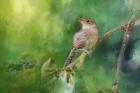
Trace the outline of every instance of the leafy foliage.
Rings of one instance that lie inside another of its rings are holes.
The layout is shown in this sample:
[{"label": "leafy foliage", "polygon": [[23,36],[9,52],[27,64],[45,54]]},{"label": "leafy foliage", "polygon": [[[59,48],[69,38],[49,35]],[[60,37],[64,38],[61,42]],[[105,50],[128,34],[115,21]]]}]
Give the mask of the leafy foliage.
[{"label": "leafy foliage", "polygon": [[[52,57],[56,62],[57,67],[53,66],[57,69],[62,67],[67,56],[71,48],[71,44],[74,33],[80,29],[80,25],[77,21],[81,18],[90,18],[96,21],[100,30],[101,37],[108,29],[111,29],[127,21],[130,15],[130,13],[125,4],[123,0],[61,0],[0,0],[0,52],[0,89],[0,93],[57,93],[60,89],[61,83],[57,80],[50,80],[54,78],[52,78],[46,81],[51,82],[47,85],[41,82],[41,66],[48,58]],[[91,58],[87,58],[83,68],[80,70],[75,69],[76,75],[75,74],[76,86],[76,93],[111,93],[112,82],[114,77],[115,61],[117,57],[114,51],[114,46],[120,42],[122,34],[121,33],[117,33],[104,43],[97,47],[96,50]],[[127,92],[127,87],[122,85],[121,91],[124,93],[133,93],[128,91]],[[123,82],[131,79],[124,77]],[[137,85],[137,83],[132,80],[132,84]],[[127,83],[129,87],[133,85],[131,84]],[[7,69],[11,68],[10,71]]]}]

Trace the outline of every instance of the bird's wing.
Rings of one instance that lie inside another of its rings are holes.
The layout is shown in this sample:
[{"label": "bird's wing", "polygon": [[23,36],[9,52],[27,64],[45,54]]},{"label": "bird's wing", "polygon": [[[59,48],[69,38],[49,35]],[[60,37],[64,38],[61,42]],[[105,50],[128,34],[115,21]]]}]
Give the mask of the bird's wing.
[{"label": "bird's wing", "polygon": [[84,46],[86,42],[87,39],[85,33],[84,33],[80,31],[81,32],[77,32],[74,37],[73,44],[74,47],[76,48],[80,48]]}]

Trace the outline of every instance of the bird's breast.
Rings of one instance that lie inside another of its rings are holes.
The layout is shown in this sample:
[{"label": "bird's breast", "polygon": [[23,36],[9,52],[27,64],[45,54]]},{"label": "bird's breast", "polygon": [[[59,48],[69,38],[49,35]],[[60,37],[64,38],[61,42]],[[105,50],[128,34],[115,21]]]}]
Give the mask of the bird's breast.
[{"label": "bird's breast", "polygon": [[98,38],[98,29],[85,29],[87,30],[83,30],[83,34],[84,34],[86,38],[93,39]]}]

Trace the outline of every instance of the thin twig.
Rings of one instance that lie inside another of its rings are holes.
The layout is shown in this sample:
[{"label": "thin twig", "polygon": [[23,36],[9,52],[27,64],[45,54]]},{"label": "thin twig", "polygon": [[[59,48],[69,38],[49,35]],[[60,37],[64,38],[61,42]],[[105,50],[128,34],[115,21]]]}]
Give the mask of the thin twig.
[{"label": "thin twig", "polygon": [[110,31],[106,32],[103,37],[100,38],[98,42],[99,44],[106,40],[108,38],[115,32],[120,31],[121,27],[119,26],[115,28]]},{"label": "thin twig", "polygon": [[120,79],[121,65],[123,61],[124,57],[124,55],[126,48],[127,47],[130,36],[131,31],[132,32],[134,25],[135,21],[135,17],[132,16],[126,26],[123,30],[125,30],[124,36],[123,39],[121,48],[117,61],[117,67],[116,71],[115,78],[113,85],[113,93],[119,93],[118,82],[119,84]]}]

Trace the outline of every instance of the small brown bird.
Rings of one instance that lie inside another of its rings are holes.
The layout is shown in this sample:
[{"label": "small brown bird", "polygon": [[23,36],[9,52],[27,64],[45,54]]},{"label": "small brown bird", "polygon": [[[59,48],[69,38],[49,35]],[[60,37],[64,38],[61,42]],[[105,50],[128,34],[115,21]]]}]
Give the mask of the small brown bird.
[{"label": "small brown bird", "polygon": [[73,48],[72,48],[70,53],[65,63],[64,67],[66,67],[71,63],[77,52],[77,51],[81,50],[85,52],[89,55],[91,55],[92,52],[95,47],[96,44],[98,40],[99,35],[98,37],[98,28],[95,22],[96,21],[93,21],[89,19],[81,19],[80,22],[82,26],[81,30],[74,35],[73,42]]}]

